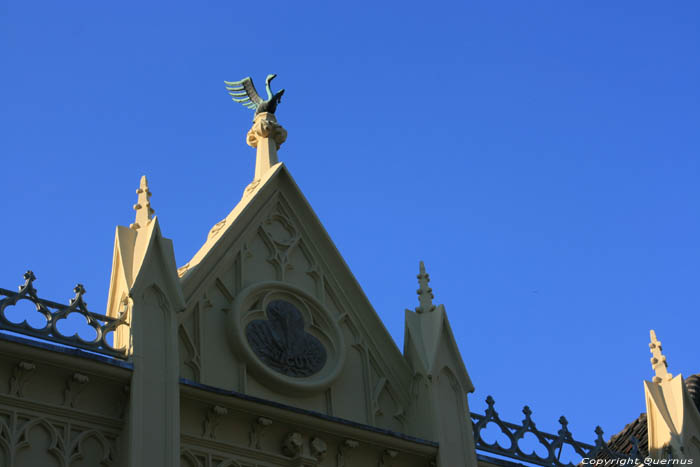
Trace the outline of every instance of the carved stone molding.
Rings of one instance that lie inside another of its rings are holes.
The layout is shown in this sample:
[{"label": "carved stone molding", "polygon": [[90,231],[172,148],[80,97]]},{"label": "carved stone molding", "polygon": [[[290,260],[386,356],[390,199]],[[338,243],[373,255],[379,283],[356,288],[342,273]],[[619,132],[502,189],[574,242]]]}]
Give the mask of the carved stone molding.
[{"label": "carved stone molding", "polygon": [[[194,332],[190,332],[186,324],[182,322],[178,329],[178,336],[180,341],[181,349],[185,355],[184,359],[184,363],[192,372],[195,380],[199,380],[201,369],[201,357],[199,349],[199,340],[196,333],[196,323]],[[197,323],[199,306],[196,306],[194,313],[194,322]]]},{"label": "carved stone molding", "polygon": [[253,148],[257,148],[261,139],[268,138],[274,141],[277,149],[286,141],[287,136],[287,132],[276,120],[273,114],[271,114],[256,116],[255,120],[253,125],[247,134],[246,139],[246,143]]},{"label": "carved stone molding", "polygon": [[183,277],[190,267],[190,263],[189,262],[184,265],[178,268],[177,271],[178,277]]},{"label": "carved stone molding", "polygon": [[[49,453],[56,461],[50,465],[75,465],[81,460],[83,465],[114,466],[115,454],[114,446],[117,434],[88,426],[83,422],[78,423],[70,420],[49,418],[13,410],[12,417],[0,410],[0,465],[27,465],[27,457],[40,456]],[[43,436],[37,436],[37,432],[43,432]]]},{"label": "carved stone molding", "polygon": [[243,464],[236,458],[212,449],[197,445],[181,445],[180,459],[181,461],[179,465],[190,467],[242,467],[251,465],[253,464]]},{"label": "carved stone molding", "polygon": [[85,459],[84,446],[87,440],[92,439],[96,440],[101,447],[102,451],[100,459],[95,459],[99,464],[101,466],[110,466],[114,464],[114,458],[113,443],[106,439],[104,435],[98,431],[94,430],[87,431],[84,431],[74,438],[67,452],[70,457],[68,463],[65,465],[72,465],[76,461]]},{"label": "carved stone molding", "polygon": [[286,271],[293,268],[290,259],[292,254],[299,246],[301,239],[301,234],[287,215],[283,214],[280,205],[278,209],[263,222],[260,229],[264,240],[271,251],[267,261],[278,269],[279,279],[284,280]]},{"label": "carved stone molding", "polygon": [[282,451],[285,456],[290,457],[297,457],[301,455],[303,450],[303,438],[301,434],[297,432],[293,432],[286,435],[282,445]]},{"label": "carved stone molding", "polygon": [[294,393],[322,392],[327,389],[340,374],[345,356],[345,348],[342,333],[336,319],[311,295],[287,283],[271,281],[255,284],[241,291],[236,297],[228,314],[228,338],[233,351],[245,359],[251,372],[263,383],[273,390]]},{"label": "carved stone molding", "polygon": [[389,449],[385,449],[381,454],[378,463],[378,467],[394,467],[394,463],[393,460],[398,456],[398,451]]},{"label": "carved stone molding", "polygon": [[20,397],[24,397],[24,387],[34,372],[37,367],[32,362],[20,361],[13,370],[9,382],[9,395]]},{"label": "carved stone molding", "polygon": [[226,225],[227,220],[228,219],[224,218],[213,226],[210,231],[208,235],[207,240],[209,240],[213,237],[219,234],[219,233]]},{"label": "carved stone molding", "polygon": [[64,397],[63,406],[75,407],[76,400],[85,387],[89,380],[88,376],[78,373],[74,373],[66,380],[66,387],[64,391]]},{"label": "carved stone molding", "polygon": [[381,395],[388,383],[388,380],[384,377],[380,377],[377,381],[374,389],[372,393],[372,404],[373,412],[374,416],[379,416],[383,415],[383,411],[381,407],[379,402]]},{"label": "carved stone molding", "polygon": [[256,148],[256,162],[254,178],[252,183],[248,186],[244,192],[244,197],[251,194],[258,187],[261,180],[272,167],[278,163],[277,151],[281,145],[286,140],[287,134],[285,129],[277,123],[276,117],[271,113],[263,112],[256,115],[254,121],[253,126],[247,134],[246,141],[248,145]]},{"label": "carved stone molding", "polygon": [[244,191],[244,196],[251,194],[260,184],[261,180],[257,179],[253,181],[248,185],[247,185]]},{"label": "carved stone molding", "polygon": [[[188,465],[194,467],[203,467],[204,464],[189,450],[183,447],[180,455],[181,460],[180,461],[181,465]],[[188,464],[184,464],[183,462],[184,461]]]},{"label": "carved stone molding", "polygon": [[359,446],[359,442],[350,439],[346,439],[338,446],[338,450],[336,460],[337,467],[346,467],[346,464],[349,459],[351,451],[355,449]]},{"label": "carved stone molding", "polygon": [[256,449],[262,449],[261,446],[262,439],[267,429],[272,424],[272,420],[263,417],[259,417],[255,419],[251,425],[251,430],[249,434],[249,447]]},{"label": "carved stone molding", "polygon": [[202,436],[206,438],[216,439],[216,430],[221,420],[221,417],[228,414],[228,410],[225,408],[217,405],[210,408],[205,417],[203,425],[203,432]]},{"label": "carved stone molding", "polygon": [[320,462],[324,459],[327,453],[327,445],[321,438],[315,437],[311,439],[309,444],[310,450],[312,457],[316,458],[317,461]]},{"label": "carved stone molding", "polygon": [[[402,426],[405,425],[406,419],[405,411],[399,400],[399,398],[385,377],[381,377],[377,382],[372,393],[371,406],[372,406],[374,417],[385,415],[390,416],[399,422]],[[380,401],[384,393],[392,400],[394,407],[393,413],[385,414]]]}]

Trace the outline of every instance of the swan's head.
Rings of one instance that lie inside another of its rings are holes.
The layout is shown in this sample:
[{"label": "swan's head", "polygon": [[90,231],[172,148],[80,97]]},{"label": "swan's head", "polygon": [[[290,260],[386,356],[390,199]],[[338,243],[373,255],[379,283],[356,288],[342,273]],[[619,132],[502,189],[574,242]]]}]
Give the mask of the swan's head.
[{"label": "swan's head", "polygon": [[271,81],[278,75],[275,74],[269,74],[266,78],[266,85],[269,86]]}]

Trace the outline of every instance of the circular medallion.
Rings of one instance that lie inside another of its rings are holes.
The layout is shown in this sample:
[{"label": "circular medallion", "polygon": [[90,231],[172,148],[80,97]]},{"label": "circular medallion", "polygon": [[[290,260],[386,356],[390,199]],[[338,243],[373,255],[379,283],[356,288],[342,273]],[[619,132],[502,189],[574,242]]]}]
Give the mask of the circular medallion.
[{"label": "circular medallion", "polygon": [[339,375],[343,365],[345,353],[342,331],[336,321],[315,298],[303,291],[286,283],[270,281],[256,284],[245,289],[238,294],[229,313],[228,326],[229,341],[235,353],[242,357],[252,375],[262,383],[277,391],[281,389],[297,392],[321,391],[327,388]]},{"label": "circular medallion", "polygon": [[307,377],[317,373],[322,369],[326,361],[326,353],[325,349],[319,340],[305,330],[304,319],[300,311],[292,304],[283,300],[275,300],[267,304],[266,310],[267,320],[258,319],[251,321],[246,327],[246,335],[248,343],[258,358],[275,371],[288,376],[297,377]]}]

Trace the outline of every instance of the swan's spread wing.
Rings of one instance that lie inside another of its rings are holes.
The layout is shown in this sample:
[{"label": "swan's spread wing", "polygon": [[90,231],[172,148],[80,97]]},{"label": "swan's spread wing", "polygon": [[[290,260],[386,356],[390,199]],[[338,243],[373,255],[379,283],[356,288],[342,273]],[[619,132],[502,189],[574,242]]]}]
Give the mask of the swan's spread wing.
[{"label": "swan's spread wing", "polygon": [[233,100],[240,103],[246,107],[256,110],[263,101],[255,89],[252,79],[247,77],[242,80],[233,82],[224,81],[227,86],[226,87]]}]

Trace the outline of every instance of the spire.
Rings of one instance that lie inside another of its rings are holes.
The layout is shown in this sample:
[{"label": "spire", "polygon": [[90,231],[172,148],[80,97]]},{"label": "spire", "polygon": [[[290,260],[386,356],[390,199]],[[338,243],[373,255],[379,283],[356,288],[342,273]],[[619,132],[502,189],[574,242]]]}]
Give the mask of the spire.
[{"label": "spire", "polygon": [[135,222],[129,226],[132,229],[138,229],[147,225],[153,217],[154,211],[151,207],[150,198],[152,194],[149,189],[147,179],[145,175],[142,175],[140,182],[140,186],[136,191],[138,198],[137,204],[132,207],[136,211]]},{"label": "spire", "polygon": [[650,360],[651,360],[652,367],[655,371],[655,376],[652,382],[659,383],[663,381],[672,379],[672,375],[667,370],[667,363],[666,358],[662,353],[662,346],[660,341],[658,341],[654,330],[650,330],[650,339],[651,341],[649,345],[650,350],[653,356]]},{"label": "spire", "polygon": [[430,280],[429,276],[426,272],[424,262],[420,260],[419,273],[417,276],[420,286],[417,292],[419,299],[420,306],[415,309],[416,313],[430,312],[434,311],[436,307],[433,305],[432,300],[434,297],[432,290],[428,285]]}]

